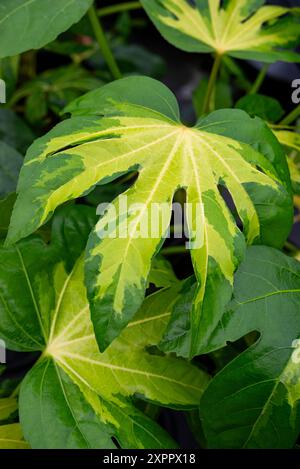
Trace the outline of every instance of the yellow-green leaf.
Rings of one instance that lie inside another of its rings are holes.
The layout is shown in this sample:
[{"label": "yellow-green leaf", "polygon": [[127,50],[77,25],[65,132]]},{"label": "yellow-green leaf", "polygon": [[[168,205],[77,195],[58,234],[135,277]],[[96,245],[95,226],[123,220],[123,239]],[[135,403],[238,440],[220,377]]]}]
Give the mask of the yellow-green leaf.
[{"label": "yellow-green leaf", "polygon": [[197,0],[193,3],[186,0],[140,0],[151,19],[165,39],[180,49],[191,52],[215,52],[220,55],[226,54],[235,57],[271,62],[278,60],[295,62],[300,60],[299,54],[289,50],[296,45],[299,38],[299,21],[297,16],[299,9],[290,9],[285,7],[270,5],[264,6],[264,0],[229,0],[225,2],[218,0]]},{"label": "yellow-green leaf", "polygon": [[294,191],[296,194],[300,194],[300,135],[299,133],[287,130],[272,130],[281,144],[288,148],[292,151],[295,150],[296,155],[288,155],[287,159]]}]

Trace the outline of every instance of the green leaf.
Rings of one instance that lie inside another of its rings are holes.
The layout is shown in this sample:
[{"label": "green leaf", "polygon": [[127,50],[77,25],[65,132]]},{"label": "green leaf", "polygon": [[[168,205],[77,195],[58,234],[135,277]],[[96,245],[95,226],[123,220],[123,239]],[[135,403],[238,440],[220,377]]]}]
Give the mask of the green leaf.
[{"label": "green leaf", "polygon": [[201,400],[201,416],[209,446],[221,448],[292,448],[300,430],[300,417],[299,406],[300,392],[299,369],[300,307],[300,263],[271,248],[261,247],[251,247],[235,278],[234,296],[212,337],[211,348],[215,349],[225,346],[228,341],[232,342],[252,331],[259,331],[260,337],[254,344],[225,367],[211,382]]},{"label": "green leaf", "polygon": [[275,99],[271,97],[259,94],[251,94],[245,96],[238,100],[235,106],[236,108],[245,110],[250,116],[257,116],[268,122],[277,122],[284,115],[284,111],[280,103]]},{"label": "green leaf", "polygon": [[77,204],[77,205],[63,207],[57,211],[53,220],[52,229],[52,237],[51,248],[52,252],[56,252],[58,256],[62,253],[67,272],[71,271],[75,263],[85,249],[86,244],[90,231],[94,228],[97,219],[95,209],[87,206]]},{"label": "green leaf", "polygon": [[6,100],[9,101],[15,90],[18,82],[18,78],[20,61],[20,57],[21,56],[17,55],[13,57],[8,57],[4,59],[1,59],[1,65],[0,76],[4,81],[6,85]]},{"label": "green leaf", "polygon": [[10,398],[1,398],[0,401],[0,421],[6,420],[7,419],[16,411],[18,407],[16,398],[12,397],[8,397]]},{"label": "green leaf", "polygon": [[55,69],[44,72],[39,75],[32,80],[27,82],[17,90],[12,99],[12,103],[15,104],[24,99],[26,104],[25,108],[27,120],[33,124],[43,124],[43,120],[49,109],[59,115],[62,109],[70,102],[77,98],[83,93],[99,87],[103,82],[96,78],[88,71],[76,65],[70,65],[65,67],[59,67]]},{"label": "green leaf", "polygon": [[20,398],[20,417],[24,432],[34,449],[60,448],[64,449],[91,448],[116,448],[111,439],[113,433],[109,431],[109,425],[105,425],[105,421],[102,423],[84,397],[80,390],[71,380],[66,373],[50,359],[45,359],[33,368],[26,377],[22,385],[22,390]]},{"label": "green leaf", "polygon": [[178,281],[172,267],[171,263],[162,256],[157,256],[152,260],[151,270],[148,279],[148,284],[154,284],[157,288],[164,287],[168,287],[172,285]]},{"label": "green leaf", "polygon": [[293,151],[293,150],[297,152],[296,156],[288,155],[287,157],[293,189],[296,194],[300,194],[300,133],[294,132],[287,130],[273,130],[273,132],[281,144],[289,149]]},{"label": "green leaf", "polygon": [[0,197],[9,193],[15,191],[17,184],[19,174],[21,167],[23,163],[23,158],[20,153],[10,146],[5,143],[0,141]]},{"label": "green leaf", "polygon": [[156,78],[162,77],[166,71],[166,66],[163,58],[159,55],[149,51],[140,45],[138,44],[117,44],[112,50],[123,74],[136,73]]},{"label": "green leaf", "polygon": [[8,2],[2,2],[0,12],[0,34],[2,39],[0,47],[0,58],[18,54],[30,49],[39,49],[55,39],[59,34],[69,29],[72,24],[78,22],[92,4],[92,0],[43,0],[43,3],[39,0],[11,0]]},{"label": "green leaf", "polygon": [[190,52],[215,52],[221,55],[225,54],[236,58],[257,60],[265,62],[274,62],[278,60],[290,62],[300,61],[299,54],[287,49],[296,45],[299,38],[299,21],[297,17],[298,9],[293,9],[277,6],[263,6],[265,0],[228,0],[221,5],[221,1],[211,0],[197,0],[193,3],[186,0],[140,0],[149,16],[164,38],[172,44],[181,49]]},{"label": "green leaf", "polygon": [[[149,400],[169,406],[187,408],[192,407],[196,405],[207,381],[206,375],[184,361],[169,357],[153,355],[147,351],[147,347],[157,344],[167,323],[168,319],[165,309],[166,300],[159,303],[154,294],[146,300],[140,312],[124,331],[104,353],[100,354],[94,335],[83,283],[83,263],[79,262],[68,276],[59,264],[54,274],[54,285],[59,285],[59,290],[56,294],[56,307],[49,332],[45,354],[50,356],[67,372],[79,377],[83,383],[88,383],[90,388],[105,398],[111,398],[115,395],[121,394],[127,396],[137,393]],[[171,303],[170,292],[166,291],[169,303]]]},{"label": "green leaf", "polygon": [[[99,353],[90,318],[83,281],[83,266],[81,260],[68,276],[61,263],[54,270],[53,284],[56,288],[56,305],[51,312],[52,320],[45,349],[43,353],[44,358],[29,374],[21,387],[20,410],[21,422],[28,440],[32,446],[36,447],[40,431],[36,432],[36,424],[33,428],[32,411],[28,412],[28,396],[32,396],[33,402],[30,408],[36,408],[38,413],[48,415],[47,408],[53,409],[51,395],[59,397],[58,390],[51,391],[47,383],[55,383],[51,372],[45,383],[40,378],[45,376],[47,368],[45,362],[51,358],[57,367],[62,370],[78,385],[96,414],[101,418],[102,425],[107,424],[107,439],[112,432],[121,445],[125,437],[119,428],[125,424],[127,440],[132,432],[131,427],[137,425],[130,441],[126,440],[125,447],[158,447],[157,434],[162,433],[157,425],[147,419],[127,402],[115,396],[131,397],[135,393],[147,399],[172,407],[188,408],[196,406],[208,380],[205,374],[191,365],[175,358],[152,355],[145,350],[147,346],[155,344],[159,339],[159,335],[169,317],[160,311],[157,304],[151,309],[155,298],[150,297],[141,313],[103,355]],[[59,442],[51,437],[53,429],[45,418],[41,422],[48,444],[65,447],[65,437],[57,435]],[[164,434],[159,447],[166,447],[173,446],[169,438]],[[55,401],[60,415],[61,402]],[[66,435],[66,426],[62,425],[61,431]],[[67,399],[75,414],[74,404]],[[141,434],[138,430],[140,425],[143,429]],[[69,421],[69,413],[64,422]],[[66,425],[73,427],[75,422]],[[53,418],[52,412],[47,419]],[[79,400],[75,397],[74,403]]]},{"label": "green leaf", "polygon": [[[122,207],[121,196],[115,200],[116,218],[107,213],[101,217],[89,240],[86,264],[86,282],[92,317],[100,349],[103,351],[128,323],[143,301],[152,259],[159,249],[169,226],[173,196],[178,188],[185,188],[190,209],[187,218],[192,257],[198,283],[191,323],[192,334],[190,356],[197,354],[205,344],[205,336],[217,322],[223,307],[230,299],[234,272],[243,255],[246,243],[260,242],[280,247],[289,233],[292,221],[292,203],[288,168],[282,149],[268,127],[258,118],[252,119],[241,110],[220,110],[199,121],[193,129],[178,122],[178,106],[172,93],[163,85],[151,79],[142,77],[130,77],[112,83],[79,99],[69,110],[79,114],[83,112],[97,112],[106,116],[100,117],[93,115],[73,117],[57,126],[48,134],[34,143],[27,154],[18,185],[18,197],[11,220],[8,243],[15,242],[33,232],[49,218],[58,205],[84,194],[99,182],[103,184],[135,169],[139,171],[138,179],[126,192],[128,208],[135,203],[144,204],[143,209],[128,212]],[[243,233],[238,228],[218,189],[218,185],[226,186],[231,195],[243,225]],[[97,235],[100,231],[115,219],[117,227],[129,226],[131,231],[114,239]],[[159,226],[152,224],[150,218],[152,204],[164,204],[166,216],[161,216]],[[143,223],[155,230],[153,237],[142,238],[138,234]],[[211,300],[217,296],[219,301]]]},{"label": "green leaf", "polygon": [[[214,94],[214,99],[215,109],[231,108],[232,104],[232,96],[231,89],[229,83],[224,80],[218,80],[215,87]],[[208,85],[208,79],[201,79],[199,84],[193,93],[193,103],[197,116],[200,117],[202,113],[204,103]]]},{"label": "green leaf", "polygon": [[27,442],[24,441],[22,432],[19,424],[10,424],[6,425],[0,426],[0,449],[28,449],[30,448]]},{"label": "green leaf", "polygon": [[228,56],[224,56],[222,62],[225,69],[226,70],[233,76],[236,82],[238,87],[247,92],[251,91],[252,85],[251,81],[248,78],[246,74],[238,60],[236,60]]},{"label": "green leaf", "polygon": [[294,149],[300,152],[300,134],[298,133],[287,130],[273,130],[274,133],[277,138],[282,145],[286,146],[291,149]]},{"label": "green leaf", "polygon": [[0,140],[4,142],[14,148],[22,154],[25,153],[28,147],[33,141],[35,137],[33,133],[29,127],[12,111],[8,109],[0,109]]},{"label": "green leaf", "polygon": [[5,238],[7,234],[10,222],[10,220],[13,209],[16,199],[16,195],[17,194],[13,193],[8,195],[4,198],[0,200],[0,240]]},{"label": "green leaf", "polygon": [[45,96],[43,91],[36,87],[32,92],[26,102],[25,115],[29,123],[34,124],[38,123],[46,116],[47,112],[47,104]]}]

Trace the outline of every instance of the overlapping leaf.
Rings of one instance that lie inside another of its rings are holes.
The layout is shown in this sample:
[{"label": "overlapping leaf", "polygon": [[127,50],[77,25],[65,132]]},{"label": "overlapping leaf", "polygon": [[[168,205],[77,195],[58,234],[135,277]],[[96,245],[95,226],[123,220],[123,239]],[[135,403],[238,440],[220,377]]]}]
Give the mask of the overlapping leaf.
[{"label": "overlapping leaf", "polygon": [[279,101],[269,96],[264,95],[260,94],[248,94],[239,99],[235,105],[236,108],[245,110],[250,116],[257,116],[270,123],[279,121],[282,117],[284,115],[284,111]]},{"label": "overlapping leaf", "polygon": [[0,399],[0,449],[26,449],[30,447],[24,440],[21,428],[19,424],[15,423],[7,423],[10,421],[10,417],[17,411],[18,407],[17,401],[16,397],[8,397]]},{"label": "overlapping leaf", "polygon": [[23,155],[29,146],[34,140],[35,136],[31,130],[23,121],[18,115],[9,109],[4,108],[0,108],[0,140],[10,146],[14,148]]},{"label": "overlapping leaf", "polygon": [[0,5],[0,34],[1,38],[0,51],[0,58],[15,55],[30,49],[37,49],[42,47],[56,38],[61,33],[65,31],[73,24],[78,22],[92,4],[92,0],[42,0],[10,0],[8,1],[2,1]]},{"label": "overlapping leaf", "polygon": [[156,286],[157,288],[168,287],[175,284],[178,281],[174,273],[172,266],[169,261],[168,261],[162,256],[157,255],[153,260],[150,273],[148,279],[148,283]]},{"label": "overlapping leaf", "polygon": [[4,398],[0,399],[0,421],[3,421],[8,419],[17,409],[17,402],[16,398],[12,397],[7,397],[9,398]]},{"label": "overlapping leaf", "polygon": [[0,140],[0,195],[1,197],[11,192],[15,191],[19,174],[23,161],[23,159],[19,152],[10,146]]},{"label": "overlapping leaf", "polygon": [[285,128],[285,126],[280,127],[280,125],[272,126],[272,124],[278,121],[283,116],[284,112],[280,104],[276,99],[260,94],[250,94],[240,99],[236,104],[236,107],[245,111],[250,115],[259,117],[270,123],[274,134],[281,144],[288,150],[292,151],[295,154],[289,155],[287,153],[287,159],[294,191],[296,193],[300,193],[300,134],[296,132],[289,130],[289,127]]},{"label": "overlapping leaf", "polygon": [[22,432],[20,425],[16,423],[17,424],[12,424],[4,425],[0,426],[0,449],[29,449],[29,444],[24,440]]},{"label": "overlapping leaf", "polygon": [[[171,304],[173,298],[167,289],[164,303],[157,302],[155,294],[149,298],[135,319],[115,342],[101,355],[94,334],[83,279],[83,263],[81,259],[74,264],[75,253],[65,249],[80,232],[72,232],[75,220],[78,226],[84,223],[79,209],[72,220],[69,213],[65,213],[65,222],[55,220],[52,241],[48,247],[37,237],[22,241],[13,247],[0,249],[1,262],[0,279],[0,312],[1,316],[0,335],[11,349],[24,351],[39,350],[44,353],[36,366],[29,372],[22,385],[20,399],[20,417],[26,440],[34,447],[114,447],[114,437],[122,447],[173,447],[174,443],[160,427],[132,405],[130,397],[136,395],[166,406],[188,408],[197,406],[208,380],[207,375],[185,361],[147,351],[148,347],[155,345],[168,321],[168,315],[161,314],[161,308]],[[68,211],[76,209],[71,206]]]},{"label": "overlapping leaf", "polygon": [[221,5],[220,0],[197,0],[193,3],[186,0],[140,0],[149,16],[165,39],[180,49],[191,52],[215,52],[221,55],[226,54],[234,57],[273,62],[277,60],[296,62],[300,61],[299,54],[287,49],[296,45],[299,39],[299,21],[297,17],[299,9],[291,9],[279,6],[264,6],[264,0],[228,0]]},{"label": "overlapping leaf", "polygon": [[[100,220],[89,240],[86,267],[86,281],[94,326],[100,349],[104,350],[134,315],[144,298],[152,258],[159,248],[169,225],[173,195],[178,188],[185,188],[190,208],[187,212],[189,234],[195,271],[199,282],[191,326],[192,331],[191,356],[197,353],[217,321],[223,307],[230,299],[233,274],[244,252],[245,243],[262,242],[280,247],[289,232],[292,216],[288,172],[282,149],[269,129],[258,119],[252,119],[241,110],[220,110],[199,121],[195,128],[189,128],[180,123],[177,103],[171,92],[159,82],[145,77],[131,77],[110,84],[83,97],[67,109],[77,115],[60,124],[47,135],[35,142],[28,152],[21,173],[18,189],[19,194],[12,218],[8,239],[11,243],[30,234],[46,221],[58,205],[85,193],[99,182],[103,184],[133,169],[139,170],[138,180],[126,192],[128,207],[137,202],[143,205],[143,210],[129,210],[122,208],[121,196],[114,201],[116,215],[105,214]],[[243,235],[237,226],[218,189],[218,185],[224,185],[231,194],[243,226]],[[129,230],[121,237],[97,236],[112,220],[120,230],[127,226]],[[153,204],[161,210],[159,226],[153,224],[150,218]],[[149,229],[145,237],[139,236],[141,227]],[[81,118],[82,113],[91,114]]]},{"label": "overlapping leaf", "polygon": [[261,247],[251,247],[236,276],[233,300],[229,305],[211,340],[211,348],[215,349],[225,346],[228,341],[234,341],[252,331],[258,331],[261,337],[248,349],[231,362],[212,380],[201,401],[201,415],[209,446],[223,448],[288,448],[293,446],[300,429],[300,387],[299,364],[300,324],[300,263],[271,248]]},{"label": "overlapping leaf", "polygon": [[83,93],[101,86],[102,82],[85,69],[74,65],[62,67],[42,73],[32,80],[21,86],[13,96],[10,105],[17,103],[25,98],[25,113],[27,120],[33,124],[41,124],[49,111],[50,110],[56,114],[60,113],[61,109]]},{"label": "overlapping leaf", "polygon": [[292,151],[294,150],[296,154],[292,156],[292,155],[288,156],[288,164],[289,168],[294,191],[296,194],[300,194],[300,135],[299,133],[287,130],[273,130],[276,136],[280,143]]}]

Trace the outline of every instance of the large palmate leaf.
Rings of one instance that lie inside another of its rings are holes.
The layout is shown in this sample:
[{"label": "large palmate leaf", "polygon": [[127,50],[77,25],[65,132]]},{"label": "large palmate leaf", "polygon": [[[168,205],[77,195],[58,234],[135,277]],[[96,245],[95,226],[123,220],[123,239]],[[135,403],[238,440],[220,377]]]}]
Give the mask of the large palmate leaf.
[{"label": "large palmate leaf", "polygon": [[[207,382],[207,376],[187,363],[173,358],[154,355],[145,352],[144,348],[157,342],[169,316],[161,315],[154,296],[149,299],[140,315],[128,327],[103,355],[99,353],[88,311],[88,305],[84,295],[82,262],[67,276],[59,265],[54,283],[60,285],[61,289],[57,294],[61,305],[51,326],[47,345],[44,353],[45,357],[27,376],[22,386],[20,400],[20,418],[27,439],[33,447],[85,447],[86,439],[91,447],[106,447],[112,444],[111,436],[115,436],[122,447],[168,447],[173,444],[162,431],[121,396],[139,395],[156,402],[169,406],[190,407],[196,406]],[[40,432],[35,431],[37,420],[44,427],[45,438],[41,441]],[[47,412],[47,408],[56,410],[57,418],[53,419],[53,411]],[[35,413],[36,419],[32,418],[32,409],[36,409]],[[97,432],[99,441],[95,446]],[[90,426],[85,428],[90,418]]]},{"label": "large palmate leaf", "polygon": [[[197,407],[208,379],[206,374],[185,361],[155,353],[148,348],[157,344],[169,318],[160,309],[172,304],[173,297],[167,289],[164,302],[157,302],[155,294],[149,297],[135,319],[115,342],[102,355],[99,351],[92,326],[83,278],[83,260],[74,263],[75,254],[64,248],[62,233],[67,247],[81,232],[74,232],[69,213],[65,213],[65,223],[60,214],[55,218],[51,243],[47,246],[39,237],[30,238],[10,248],[1,248],[0,291],[0,335],[11,349],[23,351],[38,350],[43,352],[42,357],[26,377],[22,385],[20,397],[20,417],[26,440],[34,447],[86,448],[114,447],[114,437],[122,447],[173,447],[174,443],[160,427],[132,405],[131,398],[134,394],[162,405],[178,408],[190,408]],[[79,209],[75,218],[79,227],[83,224],[83,214]]]},{"label": "large palmate leaf", "polygon": [[220,0],[197,0],[193,3],[186,0],[140,0],[149,16],[165,39],[180,49],[191,52],[215,52],[221,55],[227,54],[233,57],[251,59],[272,62],[278,60],[295,62],[300,60],[299,55],[285,48],[295,46],[299,37],[299,20],[291,14],[299,10],[276,6],[264,6],[265,0],[228,0],[221,5]]},{"label": "large palmate leaf", "polygon": [[15,55],[30,49],[37,49],[42,47],[56,38],[61,33],[65,31],[74,23],[78,22],[92,4],[92,0],[42,0],[15,0],[3,1],[0,2],[0,34],[1,38],[0,51],[0,58]]},{"label": "large palmate leaf", "polygon": [[9,226],[11,216],[16,199],[16,194],[12,193],[3,198],[0,199],[0,239],[2,240],[6,238]]},{"label": "large palmate leaf", "polygon": [[[277,122],[281,118],[284,113],[280,103],[275,99],[264,95],[256,94],[250,94],[240,99],[236,104],[236,107],[245,111],[252,116],[257,116],[271,123]],[[294,192],[296,193],[300,193],[300,134],[292,131],[280,125],[274,126],[271,125],[274,134],[281,144],[295,154],[291,155],[287,155],[287,159]]]},{"label": "large palmate leaf", "polygon": [[[115,216],[111,210],[101,217],[89,240],[86,267],[86,281],[94,326],[100,349],[104,350],[133,316],[143,300],[152,258],[160,247],[169,225],[173,195],[178,188],[185,188],[189,206],[187,218],[192,257],[198,281],[192,325],[191,356],[198,352],[199,345],[214,326],[230,296],[234,271],[243,255],[245,243],[262,242],[280,247],[289,232],[292,219],[292,206],[289,191],[289,174],[281,147],[267,126],[258,118],[252,119],[241,110],[220,110],[199,121],[193,129],[180,124],[177,102],[171,92],[157,81],[143,77],[131,77],[110,84],[80,99],[67,109],[75,114],[92,113],[84,117],[76,116],[60,124],[48,134],[34,143],[27,154],[18,185],[18,198],[13,214],[7,242],[12,243],[34,231],[48,219],[58,205],[85,193],[97,183],[106,183],[133,169],[139,172],[137,180],[126,192],[128,210],[121,195],[114,201]],[[226,186],[231,195],[243,225],[243,233],[238,228],[218,189],[218,185]],[[100,235],[114,221],[121,235],[114,238]],[[159,223],[155,224],[150,216],[153,207],[159,210]],[[141,237],[145,227],[152,231]]]},{"label": "large palmate leaf", "polygon": [[10,424],[6,425],[0,426],[0,449],[29,449],[29,444],[24,440],[21,428],[19,424]]},{"label": "large palmate leaf", "polygon": [[215,349],[225,346],[227,341],[234,341],[251,331],[259,331],[260,337],[254,344],[225,367],[211,382],[201,401],[201,415],[209,447],[234,448],[285,448],[292,447],[300,431],[300,384],[299,365],[300,323],[300,263],[271,248],[261,247],[251,247],[235,278],[235,286],[233,299],[218,326],[212,339],[211,346]]}]

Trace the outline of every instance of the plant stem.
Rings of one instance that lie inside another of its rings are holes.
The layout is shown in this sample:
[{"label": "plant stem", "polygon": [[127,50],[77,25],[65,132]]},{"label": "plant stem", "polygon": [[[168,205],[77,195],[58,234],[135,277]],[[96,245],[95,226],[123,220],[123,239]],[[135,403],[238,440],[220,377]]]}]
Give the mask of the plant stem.
[{"label": "plant stem", "polygon": [[222,55],[218,54],[216,54],[216,55],[209,79],[205,98],[203,106],[203,113],[205,113],[209,111],[210,110],[210,106],[212,94],[214,90],[216,81],[221,63],[222,59]]},{"label": "plant stem", "polygon": [[106,7],[101,8],[97,10],[97,13],[99,17],[107,16],[112,14],[116,14],[122,12],[132,10],[141,9],[142,7],[141,3],[138,1],[129,1],[131,2],[127,2]]},{"label": "plant stem", "polygon": [[95,7],[93,6],[89,9],[88,14],[93,30],[101,51],[114,79],[118,79],[121,78],[121,73],[113,55],[110,48],[104,32],[96,11]]},{"label": "plant stem", "polygon": [[19,383],[10,395],[10,397],[17,397],[19,393],[21,386],[22,383]]},{"label": "plant stem", "polygon": [[274,129],[285,130],[295,130],[296,128],[296,126],[294,125],[289,125],[273,124],[269,124],[270,128]]},{"label": "plant stem", "polygon": [[295,121],[300,115],[300,104],[290,112],[284,119],[279,122],[280,125],[287,125]]},{"label": "plant stem", "polygon": [[269,66],[269,64],[264,64],[260,70],[250,90],[249,89],[249,94],[254,94],[258,92],[266,76]]}]

